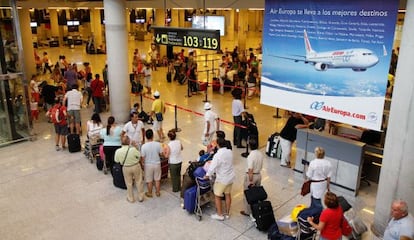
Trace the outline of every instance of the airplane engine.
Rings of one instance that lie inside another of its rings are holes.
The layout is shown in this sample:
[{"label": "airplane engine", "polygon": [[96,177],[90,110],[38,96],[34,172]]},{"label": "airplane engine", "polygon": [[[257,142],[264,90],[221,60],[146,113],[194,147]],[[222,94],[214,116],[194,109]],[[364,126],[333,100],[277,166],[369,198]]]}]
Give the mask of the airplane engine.
[{"label": "airplane engine", "polygon": [[314,66],[317,71],[326,71],[328,68],[327,64],[318,62],[318,64],[317,62]]}]

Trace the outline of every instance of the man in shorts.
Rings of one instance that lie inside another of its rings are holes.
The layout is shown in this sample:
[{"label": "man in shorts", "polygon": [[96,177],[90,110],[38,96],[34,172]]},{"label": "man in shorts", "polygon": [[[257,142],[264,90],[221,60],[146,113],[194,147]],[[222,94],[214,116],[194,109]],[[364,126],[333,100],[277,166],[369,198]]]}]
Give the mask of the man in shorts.
[{"label": "man in shorts", "polygon": [[[232,151],[226,147],[227,145],[225,139],[219,138],[217,142],[219,149],[213,158],[210,165],[205,178],[207,179],[211,177],[215,172],[216,177],[213,190],[215,197],[215,202],[217,213],[212,215],[211,214],[211,218],[217,220],[222,221],[229,218],[229,214],[231,205],[231,192],[232,186],[235,176],[233,164],[233,155]],[[222,199],[223,193],[225,196],[225,202],[227,213],[223,213],[222,208]]]},{"label": "man in shorts", "polygon": [[152,104],[151,117],[153,117],[154,121],[153,126],[153,130],[157,132],[160,141],[164,140],[165,138],[162,127],[163,117],[165,113],[165,107],[164,103],[160,98],[160,93],[156,90],[153,95],[155,99]]},{"label": "man in shorts", "polygon": [[[78,91],[78,87],[77,83],[72,85],[72,90],[68,91],[65,95],[63,101],[64,102],[68,101],[67,102],[67,108],[69,120],[70,131],[73,135],[73,133],[80,134],[80,126],[81,118],[80,113],[81,105],[83,101],[83,97],[81,92]],[[74,130],[75,126],[76,128],[76,133]]]},{"label": "man in shorts", "polygon": [[145,134],[147,139],[147,141],[142,145],[141,150],[141,160],[144,165],[144,169],[145,181],[147,184],[147,192],[145,193],[145,197],[152,198],[153,181],[155,181],[156,195],[158,197],[160,197],[160,191],[161,169],[161,161],[160,156],[163,152],[162,146],[160,142],[153,141],[153,136],[154,134],[152,129],[148,129]]}]

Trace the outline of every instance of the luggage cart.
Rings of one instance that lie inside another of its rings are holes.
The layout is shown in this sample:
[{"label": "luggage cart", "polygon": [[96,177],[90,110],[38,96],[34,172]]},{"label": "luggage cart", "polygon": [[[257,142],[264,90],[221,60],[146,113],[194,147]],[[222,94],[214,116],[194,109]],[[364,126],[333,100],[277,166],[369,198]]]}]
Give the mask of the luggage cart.
[{"label": "luggage cart", "polygon": [[197,188],[196,197],[196,206],[194,212],[196,217],[200,222],[202,218],[202,211],[201,207],[207,204],[214,199],[214,195],[212,191],[212,186],[210,180],[205,180],[207,179],[197,177],[195,180]]},{"label": "luggage cart", "polygon": [[307,220],[300,217],[298,217],[298,230],[296,238],[298,240],[315,240],[317,236],[317,230],[310,225],[307,221]]},{"label": "luggage cart", "polygon": [[90,161],[92,164],[96,159],[96,158],[99,154],[99,147],[103,142],[103,140],[101,139],[86,139],[85,144],[85,149],[84,153],[85,155]]}]

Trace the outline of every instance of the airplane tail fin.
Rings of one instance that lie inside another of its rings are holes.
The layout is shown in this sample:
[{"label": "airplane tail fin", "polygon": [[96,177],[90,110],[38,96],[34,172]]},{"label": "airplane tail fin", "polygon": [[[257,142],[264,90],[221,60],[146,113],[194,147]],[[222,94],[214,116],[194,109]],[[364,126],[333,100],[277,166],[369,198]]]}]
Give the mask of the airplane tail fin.
[{"label": "airplane tail fin", "polygon": [[305,29],[304,31],[304,41],[306,52],[306,56],[310,55],[316,52],[312,49],[307,33]]},{"label": "airplane tail fin", "polygon": [[385,45],[383,45],[383,56],[387,56],[388,55]]}]

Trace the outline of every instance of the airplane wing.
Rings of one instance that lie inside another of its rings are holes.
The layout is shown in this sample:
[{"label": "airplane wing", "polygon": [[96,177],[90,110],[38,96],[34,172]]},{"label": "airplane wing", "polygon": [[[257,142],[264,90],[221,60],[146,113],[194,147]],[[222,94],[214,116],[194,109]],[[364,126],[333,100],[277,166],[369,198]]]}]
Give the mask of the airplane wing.
[{"label": "airplane wing", "polygon": [[269,55],[269,56],[283,59],[290,60],[291,60],[295,62],[304,62],[305,64],[310,63],[316,64],[315,63],[317,62],[312,61],[308,61],[305,56],[297,55],[292,55],[296,57],[288,57],[273,55]]}]

